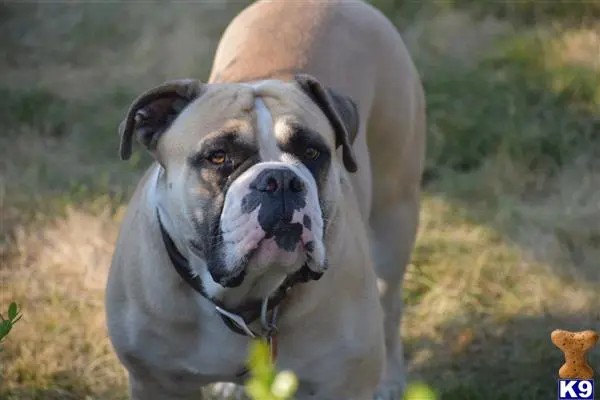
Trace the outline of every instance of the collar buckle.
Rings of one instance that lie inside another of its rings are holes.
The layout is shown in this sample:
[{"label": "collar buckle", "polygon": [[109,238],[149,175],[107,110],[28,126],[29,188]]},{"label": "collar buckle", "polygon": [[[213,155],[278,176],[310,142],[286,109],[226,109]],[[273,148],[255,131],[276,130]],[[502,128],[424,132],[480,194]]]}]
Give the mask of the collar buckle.
[{"label": "collar buckle", "polygon": [[242,316],[238,315],[230,312],[218,306],[215,306],[216,311],[223,317],[224,317],[236,327],[246,335],[252,338],[254,338],[257,336],[250,328]]},{"label": "collar buckle", "polygon": [[267,295],[262,301],[260,314],[261,330],[260,334],[255,333],[248,325],[248,324],[242,316],[228,311],[221,307],[215,305],[216,310],[226,322],[232,323],[237,330],[251,338],[261,337],[262,338],[270,339],[278,333],[278,329],[276,323],[279,304],[278,304],[272,309],[270,321],[268,317],[269,308],[268,307],[269,298]]}]

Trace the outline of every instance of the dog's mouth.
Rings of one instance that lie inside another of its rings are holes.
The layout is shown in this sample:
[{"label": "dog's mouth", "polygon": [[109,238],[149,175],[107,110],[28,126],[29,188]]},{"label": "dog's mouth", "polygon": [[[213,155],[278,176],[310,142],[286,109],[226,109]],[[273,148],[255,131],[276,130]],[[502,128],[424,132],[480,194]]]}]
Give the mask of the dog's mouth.
[{"label": "dog's mouth", "polygon": [[[246,268],[261,269],[277,266],[283,269],[287,272],[291,272],[299,265],[307,264],[317,268],[319,263],[315,260],[315,256],[314,252],[315,248],[314,241],[310,241],[306,242],[302,240],[294,244],[290,240],[280,239],[271,235],[265,235],[246,255]],[[284,247],[282,248],[282,241]]]},{"label": "dog's mouth", "polygon": [[[268,233],[250,230],[244,230],[234,237],[239,240],[226,240],[227,235],[222,235],[215,245],[211,246],[213,250],[207,256],[208,270],[214,281],[222,286],[231,288],[240,286],[247,277],[253,280],[269,275],[286,276],[292,274],[302,267],[305,266],[315,273],[321,273],[327,268],[324,245],[321,240],[305,230],[298,232],[283,229],[282,231],[275,230]],[[200,249],[196,246],[192,250],[195,254],[200,254]]]}]

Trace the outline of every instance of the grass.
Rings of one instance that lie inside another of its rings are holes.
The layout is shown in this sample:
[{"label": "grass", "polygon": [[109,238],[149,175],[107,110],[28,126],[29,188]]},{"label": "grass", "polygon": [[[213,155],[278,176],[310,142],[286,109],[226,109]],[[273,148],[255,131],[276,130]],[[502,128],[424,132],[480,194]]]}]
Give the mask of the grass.
[{"label": "grass", "polygon": [[[429,124],[429,146],[421,225],[417,245],[405,279],[406,314],[402,332],[411,379],[428,382],[444,400],[548,399],[555,396],[555,380],[563,355],[549,341],[552,329],[600,329],[600,260],[598,133],[600,129],[600,27],[592,3],[554,2],[439,2],[421,6],[416,2],[380,1],[376,2],[402,30],[421,73],[427,93]],[[0,33],[7,56],[0,64],[0,206],[0,310],[15,301],[24,315],[3,343],[0,355],[0,399],[125,399],[126,376],[109,345],[104,324],[103,287],[124,203],[149,159],[139,149],[130,163],[118,162],[117,127],[130,100],[142,90],[166,79],[188,76],[206,78],[218,35],[242,3],[212,3],[157,5],[109,3],[69,4],[7,4],[0,5]],[[597,347],[590,355],[590,365],[600,372],[600,354]]]}]

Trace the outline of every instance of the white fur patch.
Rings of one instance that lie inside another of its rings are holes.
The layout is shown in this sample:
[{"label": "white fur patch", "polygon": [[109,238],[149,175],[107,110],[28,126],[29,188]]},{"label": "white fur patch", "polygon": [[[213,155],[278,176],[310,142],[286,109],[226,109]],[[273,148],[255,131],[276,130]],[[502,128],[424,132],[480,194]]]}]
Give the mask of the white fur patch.
[{"label": "white fur patch", "polygon": [[158,204],[158,198],[157,191],[158,179],[162,168],[158,165],[156,165],[152,174],[151,178],[149,179],[147,191],[147,196],[149,209],[154,209]]},{"label": "white fur patch", "polygon": [[220,298],[225,290],[225,288],[213,280],[211,275],[208,270],[208,268],[205,263],[200,274],[203,286],[206,293],[208,297],[215,298]]},{"label": "white fur patch", "polygon": [[387,292],[387,284],[383,279],[377,278],[377,284],[378,290],[381,296]]},{"label": "white fur patch", "polygon": [[293,128],[288,118],[284,117],[277,120],[274,125],[274,136],[280,140],[284,140],[290,137],[294,132]]},{"label": "white fur patch", "polygon": [[264,160],[277,159],[281,153],[281,151],[277,145],[277,142],[273,130],[273,117],[262,99],[256,97],[254,109],[257,119],[258,140],[261,159]]},{"label": "white fur patch", "polygon": [[[181,247],[184,242],[175,233],[177,230],[168,213],[164,209],[161,204],[161,194],[158,188],[160,175],[162,171],[162,167],[156,166],[153,175],[149,181],[148,194],[148,204],[154,218],[154,210],[157,209],[163,225],[177,246],[179,251],[187,255],[187,249],[182,249]],[[196,274],[194,270],[191,274]]]}]

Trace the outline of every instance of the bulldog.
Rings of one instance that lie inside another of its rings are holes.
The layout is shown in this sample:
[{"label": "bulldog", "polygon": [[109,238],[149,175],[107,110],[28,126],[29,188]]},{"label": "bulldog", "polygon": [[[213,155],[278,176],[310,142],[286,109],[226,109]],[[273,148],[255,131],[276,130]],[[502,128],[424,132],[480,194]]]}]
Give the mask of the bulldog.
[{"label": "bulldog", "polygon": [[130,158],[134,136],[155,159],[135,189],[121,226],[106,287],[106,308],[108,332],[117,356],[128,372],[131,399],[200,399],[203,386],[218,382],[242,384],[249,374],[245,367],[251,338],[267,339],[276,368],[293,370],[299,378],[298,399],[399,399],[406,381],[399,329],[402,310],[401,288],[405,265],[409,262],[418,226],[420,184],[425,150],[425,101],[420,77],[396,28],[375,7],[359,1],[315,0],[300,2],[259,1],[246,8],[229,24],[219,43],[208,83],[191,78],[169,81],[151,88],[134,100],[120,126],[122,160]]}]

